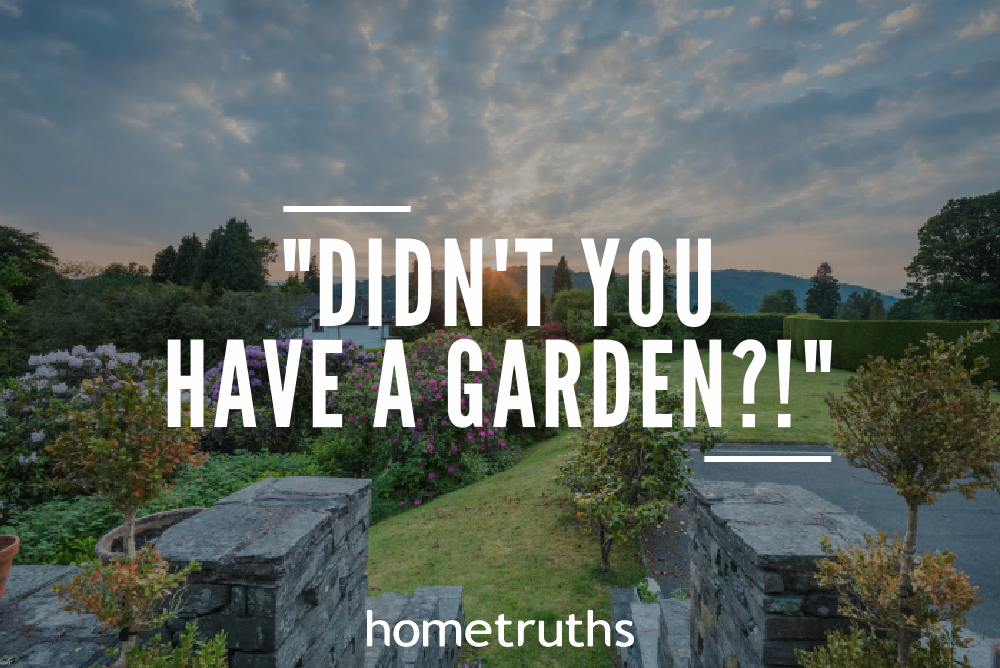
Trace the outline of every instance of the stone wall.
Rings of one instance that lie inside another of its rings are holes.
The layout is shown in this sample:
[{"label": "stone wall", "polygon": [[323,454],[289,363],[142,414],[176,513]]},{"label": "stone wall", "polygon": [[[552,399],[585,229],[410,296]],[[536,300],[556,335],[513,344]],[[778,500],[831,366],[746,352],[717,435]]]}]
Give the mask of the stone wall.
[{"label": "stone wall", "polygon": [[726,482],[693,482],[689,499],[692,520],[691,557],[692,604],[690,622],[691,668],[753,668],[797,665],[794,649],[809,649],[824,642],[827,631],[849,628],[848,620],[836,614],[838,598],[833,591],[818,587],[814,577],[817,561],[825,558],[818,545],[819,536],[828,535],[835,547],[863,542],[863,532],[874,533],[873,527],[814,494],[796,486]]},{"label": "stone wall", "polygon": [[359,668],[365,660],[360,638],[367,592],[368,522],[370,506],[370,481],[316,477],[294,477],[282,479],[267,478],[218,502],[211,508],[168,529],[156,543],[164,557],[177,567],[195,559],[202,567],[189,577],[184,614],[167,626],[176,638],[187,619],[197,617],[199,631],[210,635],[225,630],[233,668],[309,668],[327,666]]}]

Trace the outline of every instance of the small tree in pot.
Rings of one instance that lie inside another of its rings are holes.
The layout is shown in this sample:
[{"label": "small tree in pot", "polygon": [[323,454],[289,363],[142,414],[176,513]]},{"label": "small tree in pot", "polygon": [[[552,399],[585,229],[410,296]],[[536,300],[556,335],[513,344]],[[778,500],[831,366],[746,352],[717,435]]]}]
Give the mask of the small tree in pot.
[{"label": "small tree in pot", "polygon": [[67,610],[96,615],[102,622],[119,627],[123,632],[123,650],[116,665],[125,666],[139,631],[157,626],[176,611],[180,600],[170,594],[197,565],[193,562],[180,573],[171,573],[167,564],[151,546],[136,553],[135,522],[138,509],[162,494],[185,466],[200,466],[207,457],[197,449],[198,431],[190,427],[170,428],[166,426],[166,379],[156,363],[147,365],[145,377],[119,380],[113,374],[82,382],[78,409],[71,411],[66,419],[67,429],[49,449],[67,474],[65,485],[77,484],[94,492],[123,515],[123,547],[126,558],[105,566],[99,561],[82,565],[80,573],[68,584],[54,589],[68,602]]}]

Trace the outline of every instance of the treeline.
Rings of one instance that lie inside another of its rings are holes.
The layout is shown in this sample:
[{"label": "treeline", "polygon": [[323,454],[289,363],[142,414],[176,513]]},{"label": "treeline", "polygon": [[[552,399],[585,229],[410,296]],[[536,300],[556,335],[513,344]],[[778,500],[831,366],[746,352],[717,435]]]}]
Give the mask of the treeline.
[{"label": "treeline", "polygon": [[62,263],[37,234],[0,226],[0,267],[18,267],[22,278],[0,290],[13,297],[14,304],[4,318],[2,376],[23,374],[29,355],[113,342],[119,349],[140,353],[145,357],[165,357],[168,339],[204,339],[206,365],[223,357],[227,339],[242,339],[248,344],[285,336],[299,323],[296,295],[267,288],[267,263],[273,260],[276,245],[265,238],[254,239],[246,221],[231,220],[211,233],[203,247],[194,234],[182,239],[180,254],[171,247],[158,253],[154,271],[136,263],[99,266],[89,263]]}]

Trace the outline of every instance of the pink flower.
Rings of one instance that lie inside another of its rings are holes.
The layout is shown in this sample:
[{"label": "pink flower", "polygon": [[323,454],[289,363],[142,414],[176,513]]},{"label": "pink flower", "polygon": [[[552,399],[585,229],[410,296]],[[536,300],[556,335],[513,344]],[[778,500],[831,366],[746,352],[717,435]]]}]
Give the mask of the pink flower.
[{"label": "pink flower", "polygon": [[447,468],[448,473],[454,473],[455,469],[455,465],[454,464],[450,464]]},{"label": "pink flower", "polygon": [[434,447],[433,443],[428,442],[427,444],[427,448],[428,452],[432,452],[434,451]]},{"label": "pink flower", "polygon": [[421,499],[417,498],[415,499],[414,500],[414,505],[417,506],[421,505]]},{"label": "pink flower", "polygon": [[450,448],[452,452],[456,452],[458,451],[458,447],[457,444],[452,444]]},{"label": "pink flower", "polygon": [[435,477],[435,473],[433,472],[429,472],[428,474],[428,478],[429,480],[433,480]]}]

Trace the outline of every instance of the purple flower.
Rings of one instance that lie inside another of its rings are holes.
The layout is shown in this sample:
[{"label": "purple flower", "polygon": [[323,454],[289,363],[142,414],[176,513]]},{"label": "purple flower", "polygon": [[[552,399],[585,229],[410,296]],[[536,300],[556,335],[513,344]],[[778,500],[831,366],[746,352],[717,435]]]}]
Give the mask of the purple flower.
[{"label": "purple flower", "polygon": [[405,502],[404,501],[400,501],[399,503],[399,507],[403,507],[405,506]]},{"label": "purple flower", "polygon": [[455,468],[455,464],[450,464],[447,468],[448,473],[454,473],[456,466]]},{"label": "purple flower", "polygon": [[414,505],[417,506],[421,505],[421,499],[417,498],[415,499],[414,500]]},{"label": "purple flower", "polygon": [[458,451],[458,447],[457,444],[452,444],[450,449],[451,449],[452,452],[456,452]]},{"label": "purple flower", "polygon": [[114,382],[111,387],[112,390],[115,390],[120,388],[120,383],[116,382]]},{"label": "purple flower", "polygon": [[427,444],[427,448],[428,452],[433,452],[434,448],[434,447],[433,443],[428,442]]},{"label": "purple flower", "polygon": [[433,480],[435,477],[435,473],[433,472],[429,472],[428,474],[428,478],[429,480]]}]

